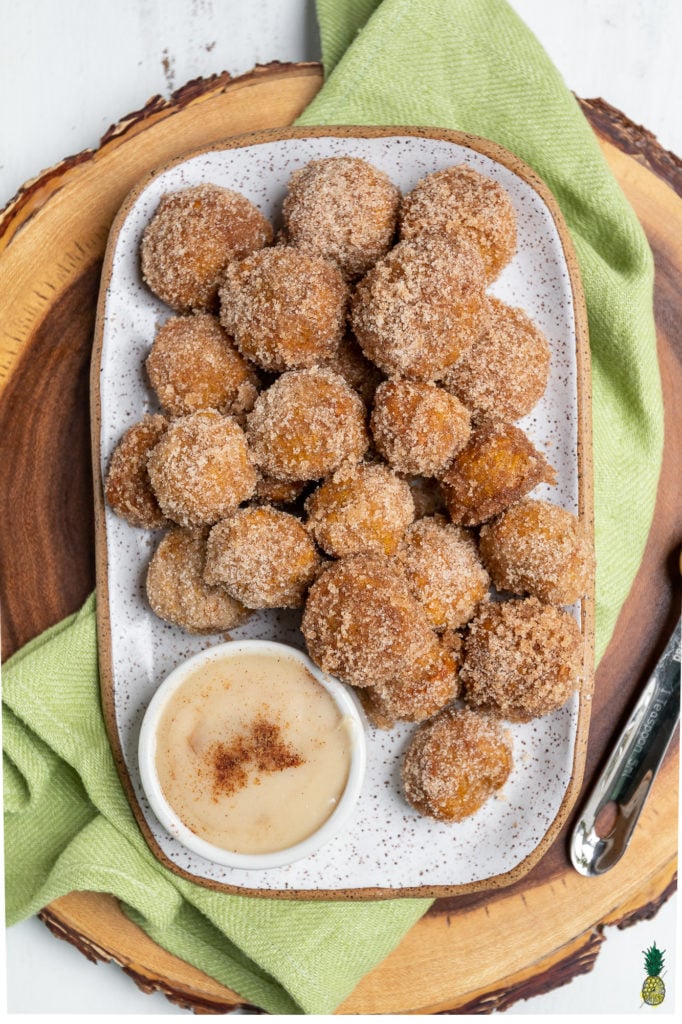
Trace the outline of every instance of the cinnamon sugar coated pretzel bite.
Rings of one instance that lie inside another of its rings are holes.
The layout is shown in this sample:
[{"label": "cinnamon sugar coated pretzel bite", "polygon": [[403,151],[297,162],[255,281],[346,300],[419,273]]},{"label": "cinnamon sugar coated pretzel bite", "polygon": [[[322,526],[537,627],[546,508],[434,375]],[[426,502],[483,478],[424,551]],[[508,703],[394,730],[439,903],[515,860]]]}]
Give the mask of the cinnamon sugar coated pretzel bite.
[{"label": "cinnamon sugar coated pretzel bite", "polygon": [[224,413],[239,415],[251,410],[258,392],[259,381],[253,369],[237,351],[216,316],[198,311],[190,316],[172,317],[164,323],[157,333],[145,364],[150,382],[164,409],[172,416],[186,415],[201,409],[212,408]]},{"label": "cinnamon sugar coated pretzel bite", "polygon": [[357,694],[370,723],[376,728],[385,730],[393,728],[397,720],[422,721],[435,713],[459,696],[458,672],[461,662],[461,636],[453,631],[446,631],[440,638],[439,645],[430,651],[426,664],[422,663],[421,670],[375,686],[358,689]]},{"label": "cinnamon sugar coated pretzel bite", "polygon": [[306,499],[305,509],[308,515],[307,526],[321,548],[328,554],[336,558],[365,551],[374,551],[388,555],[394,553],[407,527],[414,519],[414,505],[408,484],[396,476],[383,464],[349,464],[342,466]]},{"label": "cinnamon sugar coated pretzel bite", "polygon": [[257,504],[271,505],[290,505],[295,503],[309,485],[305,482],[297,481],[288,482],[274,479],[270,477],[259,475],[252,501]]},{"label": "cinnamon sugar coated pretzel bite", "polygon": [[498,590],[507,590],[517,594],[529,594],[551,604],[569,605],[586,595],[594,566],[594,558],[583,523],[571,512],[545,501],[527,499],[509,509],[498,518],[482,528],[480,538],[481,555]]},{"label": "cinnamon sugar coated pretzel bite", "polygon": [[574,618],[564,610],[531,597],[486,604],[470,623],[464,643],[462,667],[460,673],[467,703],[513,721],[525,722],[545,715],[563,706],[580,684],[581,637],[579,628]]},{"label": "cinnamon sugar coated pretzel bite", "polygon": [[359,554],[329,564],[311,586],[306,603],[301,627],[311,657],[321,669],[354,686],[383,686],[388,682],[411,677],[418,665],[425,674],[432,670],[440,648],[437,637],[430,628],[424,612],[411,594],[404,578],[386,557],[374,554]]},{"label": "cinnamon sugar coated pretzel bite", "polygon": [[375,394],[370,426],[373,439],[378,451],[397,472],[416,476],[433,477],[443,474],[457,452],[466,444],[471,432],[471,421],[469,411],[459,400],[433,384],[396,379],[391,379],[379,385]]},{"label": "cinnamon sugar coated pretzel bite", "polygon": [[454,630],[466,624],[473,616],[478,604],[487,597],[490,579],[479,557],[473,536],[463,529],[450,523],[442,516],[424,517],[407,528],[398,550],[397,559],[403,568],[411,590],[423,606],[433,628],[437,630]]},{"label": "cinnamon sugar coated pretzel bite", "polygon": [[516,215],[509,195],[499,183],[464,165],[455,165],[427,175],[403,199],[400,212],[400,239],[414,239],[426,231],[442,231],[454,238],[465,237],[475,243],[480,251],[488,281],[494,280],[513,257],[516,249]]},{"label": "cinnamon sugar coated pretzel bite", "polygon": [[242,261],[228,266],[220,293],[221,323],[235,339],[236,345],[245,357],[266,370],[275,371],[309,367],[332,357],[343,336],[348,296],[347,287],[339,270],[324,259],[290,247],[277,247],[260,250]]},{"label": "cinnamon sugar coated pretzel bite", "polygon": [[186,527],[212,524],[234,511],[239,504],[252,496],[256,485],[256,473],[250,458],[244,433],[232,417],[226,417],[213,410],[203,410],[175,420],[151,452],[148,461],[149,474],[153,490],[164,513],[175,522]]},{"label": "cinnamon sugar coated pretzel bite", "polygon": [[149,603],[157,616],[192,633],[207,634],[229,630],[244,621],[248,614],[242,604],[235,600],[222,588],[210,586],[203,579],[207,529],[189,530],[174,526],[163,537],[152,558],[147,571],[146,587]]},{"label": "cinnamon sugar coated pretzel bite", "polygon": [[494,719],[469,709],[446,708],[416,731],[405,756],[402,767],[402,778],[406,799],[419,813],[443,821],[458,822],[474,813],[506,784],[513,766],[512,743],[508,732]]},{"label": "cinnamon sugar coated pretzel bite", "polygon": [[164,195],[144,232],[141,245],[141,266],[143,278],[150,289],[173,309],[182,313],[197,309],[211,311],[216,309],[218,291],[225,269],[229,262],[240,259],[272,242],[273,234],[271,225],[255,206],[241,194],[213,184],[202,184]]},{"label": "cinnamon sugar coated pretzel bite", "polygon": [[313,160],[292,174],[283,207],[286,234],[289,244],[319,255],[335,263],[348,278],[359,277],[389,249],[396,229],[400,192],[386,174],[360,158],[341,156]]},{"label": "cinnamon sugar coated pretzel bite", "polygon": [[550,348],[545,337],[522,309],[509,307],[496,298],[490,298],[490,327],[448,372],[441,382],[442,387],[454,395],[475,413],[491,415],[507,420],[517,420],[531,411],[543,394],[547,385],[550,363]]},{"label": "cinnamon sugar coated pretzel bite", "polygon": [[338,374],[322,367],[284,372],[267,391],[261,392],[247,420],[247,437],[253,459],[263,474],[278,480],[293,482],[317,480],[331,473],[347,460],[360,461],[368,446],[365,407],[359,397]]},{"label": "cinnamon sugar coated pretzel bite", "polygon": [[113,453],[105,482],[105,497],[114,512],[132,525],[152,529],[167,526],[169,522],[160,507],[152,488],[147,467],[148,455],[168,428],[168,421],[163,415],[148,415],[127,430]]},{"label": "cinnamon sugar coated pretzel bite", "polygon": [[340,375],[352,389],[358,393],[366,406],[370,407],[378,386],[384,378],[380,370],[370,361],[365,356],[356,340],[350,334],[346,334],[332,356],[324,361],[321,365]]},{"label": "cinnamon sugar coated pretzel bite", "polygon": [[398,675],[384,679],[373,688],[373,698],[384,719],[395,721],[421,722],[435,714],[458,696],[459,686],[457,675],[458,662],[451,651],[434,636],[435,643],[431,641],[430,648],[414,660],[410,669]]},{"label": "cinnamon sugar coated pretzel bite", "polygon": [[240,509],[229,518],[217,523],[211,530],[208,541],[204,578],[208,584],[223,586],[229,594],[249,609],[301,607],[306,592],[319,570],[321,561],[314,544],[299,519],[290,514],[267,507],[249,507]]},{"label": "cinnamon sugar coated pretzel bite", "polygon": [[456,455],[452,464],[440,481],[448,511],[454,523],[469,526],[477,525],[491,518],[518,501],[541,482],[556,484],[556,472],[519,427],[500,421],[486,421],[474,430],[465,448]]},{"label": "cinnamon sugar coated pretzel bite", "polygon": [[465,239],[451,239],[441,234],[428,235],[399,243],[368,272],[358,284],[351,303],[351,326],[366,356],[389,376],[403,376],[413,380],[433,381],[442,375],[487,330],[489,301],[485,293],[485,274],[480,256],[474,244]]}]

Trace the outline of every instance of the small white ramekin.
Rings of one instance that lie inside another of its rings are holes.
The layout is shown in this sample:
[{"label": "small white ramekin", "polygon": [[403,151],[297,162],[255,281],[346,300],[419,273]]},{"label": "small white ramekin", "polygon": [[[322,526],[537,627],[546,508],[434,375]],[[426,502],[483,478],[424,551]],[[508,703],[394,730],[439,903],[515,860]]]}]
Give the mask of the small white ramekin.
[{"label": "small white ramekin", "polygon": [[[254,870],[281,867],[309,856],[333,838],[348,822],[363,786],[367,761],[367,733],[364,715],[357,697],[352,691],[337,680],[321,672],[305,653],[282,643],[260,640],[233,641],[206,649],[177,666],[157,689],[144,715],[138,745],[138,754],[141,783],[149,803],[158,820],[174,838],[189,850],[212,862],[232,868]],[[281,850],[260,854],[247,854],[228,851],[214,845],[199,837],[184,824],[163,795],[156,768],[157,731],[160,720],[168,701],[190,674],[207,661],[235,657],[245,653],[284,655],[297,659],[325,689],[331,695],[345,719],[351,740],[351,761],[346,786],[336,807],[328,819],[312,834],[294,845]]]}]

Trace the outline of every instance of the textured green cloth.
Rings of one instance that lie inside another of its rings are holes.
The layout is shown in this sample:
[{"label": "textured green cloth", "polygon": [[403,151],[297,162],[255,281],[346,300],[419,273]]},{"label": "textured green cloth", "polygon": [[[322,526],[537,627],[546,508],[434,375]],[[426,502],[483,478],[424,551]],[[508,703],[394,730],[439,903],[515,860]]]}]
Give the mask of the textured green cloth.
[{"label": "textured green cloth", "polygon": [[[589,309],[593,355],[598,578],[597,646],[603,651],[640,559],[651,516],[660,460],[662,417],[651,308],[652,263],[642,232],[606,167],[582,114],[535,40],[501,0],[320,0],[318,5],[328,82],[301,120],[306,123],[419,124],[463,129],[498,141],[533,165],[554,191],[571,228],[581,264]],[[178,878],[159,865],[148,851],[121,789],[105,733],[99,703],[94,598],[82,610],[32,642],[5,664],[3,675],[3,726],[7,916],[11,923],[33,913],[53,899],[76,889],[114,893],[137,922],[161,945],[238,991],[244,998],[272,1012],[330,1013],[395,945],[429,905],[424,899],[373,903],[280,902],[216,894]]]}]

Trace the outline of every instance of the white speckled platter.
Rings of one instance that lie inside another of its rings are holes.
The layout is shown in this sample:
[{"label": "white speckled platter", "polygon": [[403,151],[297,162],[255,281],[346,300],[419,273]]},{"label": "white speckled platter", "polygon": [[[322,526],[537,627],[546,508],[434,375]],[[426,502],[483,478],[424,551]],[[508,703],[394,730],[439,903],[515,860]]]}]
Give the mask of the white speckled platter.
[{"label": "white speckled platter", "polygon": [[[142,366],[158,327],[172,313],[143,285],[137,259],[142,232],[163,193],[208,181],[243,192],[277,225],[289,175],[312,158],[345,154],[363,157],[384,170],[404,192],[426,173],[461,161],[497,180],[508,190],[518,215],[518,254],[489,291],[506,302],[524,308],[549,339],[552,353],[550,383],[540,403],[520,424],[558,470],[558,487],[538,486],[533,496],[549,498],[592,522],[587,329],[577,266],[565,226],[549,192],[527,167],[494,144],[459,134],[425,129],[327,128],[256,133],[181,159],[142,181],[127,200],[112,227],[102,278],[92,376],[93,451],[96,507],[99,639],[103,705],[113,752],[134,812],[156,857],[184,876],[214,888],[270,896],[362,899],[406,895],[439,896],[508,884],[528,871],[554,839],[576,796],[582,776],[592,683],[592,599],[572,609],[582,628],[585,649],[583,690],[558,712],[526,725],[512,725],[515,767],[501,795],[461,824],[445,825],[417,815],[402,798],[399,776],[401,757],[414,726],[402,725],[389,732],[370,730],[368,773],[365,788],[347,832],[308,858],[283,868],[255,872],[218,867],[187,852],[155,820],[140,786],[136,749],[142,716],[157,686],[180,661],[224,637],[194,637],[157,619],[147,604],[144,584],[147,565],[159,536],[130,526],[104,506],[101,486],[112,452],[125,429],[157,407]],[[259,613],[231,636],[271,638],[303,647],[298,613]]]}]

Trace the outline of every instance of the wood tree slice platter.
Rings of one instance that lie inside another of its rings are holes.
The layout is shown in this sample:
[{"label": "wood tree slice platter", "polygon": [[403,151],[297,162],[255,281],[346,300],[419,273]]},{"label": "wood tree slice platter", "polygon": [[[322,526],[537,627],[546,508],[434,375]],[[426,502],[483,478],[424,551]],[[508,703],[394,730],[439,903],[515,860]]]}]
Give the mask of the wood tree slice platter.
[{"label": "wood tree slice platter", "polygon": [[[320,66],[273,64],[233,80],[227,74],[187,84],[167,102],[157,97],[110,129],[98,150],[72,156],[25,185],[0,216],[0,432],[3,442],[3,475],[0,483],[2,639],[4,658],[52,623],[77,609],[94,586],[93,510],[89,444],[88,374],[101,262],[110,224],[125,195],[144,173],[183,153],[247,131],[288,126],[321,87]],[[340,1008],[340,1013],[488,1012],[558,986],[593,967],[608,924],[622,926],[653,915],[676,886],[678,749],[674,744],[655,783],[628,853],[610,873],[589,881],[572,870],[566,853],[570,819],[551,848],[527,876],[508,888],[438,900],[392,954],[369,974]],[[583,109],[597,134],[606,157],[647,232],[656,262],[655,309],[666,418],[664,462],[655,514],[641,569],[597,674],[584,786],[589,788],[678,615],[680,592],[676,550],[682,541],[682,516],[678,491],[682,458],[682,350],[674,329],[682,313],[682,247],[676,227],[682,214],[682,164],[649,134],[601,101],[582,101]],[[41,916],[54,933],[72,942],[91,959],[115,960],[146,991],[161,990],[173,1001],[202,1013],[220,1013],[244,1004],[238,995],[161,949],[125,917],[112,896],[75,892],[46,907]]]}]

